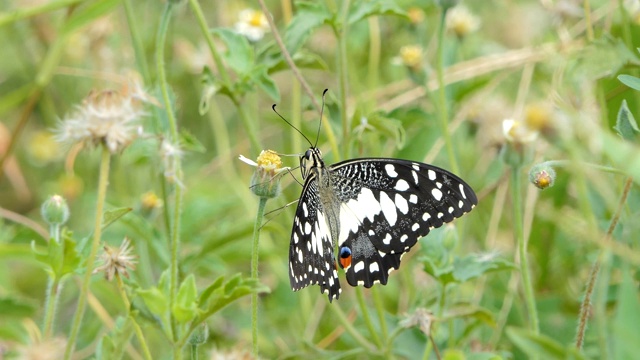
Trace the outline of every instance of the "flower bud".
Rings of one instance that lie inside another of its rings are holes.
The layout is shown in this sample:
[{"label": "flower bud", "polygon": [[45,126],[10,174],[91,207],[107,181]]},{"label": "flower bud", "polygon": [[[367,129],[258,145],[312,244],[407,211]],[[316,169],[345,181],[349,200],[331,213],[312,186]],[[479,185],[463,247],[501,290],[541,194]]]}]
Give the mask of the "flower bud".
[{"label": "flower bud", "polygon": [[271,150],[263,150],[257,159],[257,167],[251,181],[251,189],[253,193],[260,197],[271,198],[278,196],[280,192],[280,180],[277,175],[279,175],[282,171],[282,162],[277,153]]},{"label": "flower bud", "polygon": [[538,164],[532,167],[529,173],[529,181],[533,184],[540,189],[544,189],[553,186],[556,176],[555,170],[551,167],[542,162],[542,164]]},{"label": "flower bud", "polygon": [[65,199],[59,195],[53,195],[46,201],[42,204],[41,209],[41,214],[44,220],[50,225],[62,225],[68,221],[69,215],[69,209]]},{"label": "flower bud", "polygon": [[189,337],[187,342],[191,345],[198,346],[204,344],[207,340],[209,336],[209,329],[207,324],[203,322],[195,329]]}]

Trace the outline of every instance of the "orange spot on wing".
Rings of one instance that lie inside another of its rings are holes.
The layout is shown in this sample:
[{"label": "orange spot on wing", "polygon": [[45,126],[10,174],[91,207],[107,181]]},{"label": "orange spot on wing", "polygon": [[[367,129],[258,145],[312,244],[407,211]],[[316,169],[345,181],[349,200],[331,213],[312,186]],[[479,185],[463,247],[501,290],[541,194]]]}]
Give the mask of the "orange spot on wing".
[{"label": "orange spot on wing", "polygon": [[351,255],[345,258],[340,258],[340,263],[342,268],[344,269],[348,268],[351,265],[352,257]]}]

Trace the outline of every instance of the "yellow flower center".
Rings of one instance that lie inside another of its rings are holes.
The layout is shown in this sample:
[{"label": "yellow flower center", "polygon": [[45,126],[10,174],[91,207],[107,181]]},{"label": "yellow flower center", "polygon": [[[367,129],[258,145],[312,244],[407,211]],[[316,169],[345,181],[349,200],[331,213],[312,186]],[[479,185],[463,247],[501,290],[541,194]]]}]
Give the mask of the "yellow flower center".
[{"label": "yellow flower center", "polygon": [[403,46],[400,50],[400,55],[403,65],[414,68],[419,66],[422,61],[422,50],[419,46],[413,45]]},{"label": "yellow flower center", "polygon": [[256,11],[251,14],[251,16],[249,20],[249,24],[254,27],[262,27],[263,25],[266,21],[266,17],[260,12]]},{"label": "yellow flower center", "polygon": [[271,150],[263,150],[260,154],[257,159],[257,163],[259,167],[269,170],[273,170],[278,169],[282,167],[282,162],[280,158],[277,153]]}]

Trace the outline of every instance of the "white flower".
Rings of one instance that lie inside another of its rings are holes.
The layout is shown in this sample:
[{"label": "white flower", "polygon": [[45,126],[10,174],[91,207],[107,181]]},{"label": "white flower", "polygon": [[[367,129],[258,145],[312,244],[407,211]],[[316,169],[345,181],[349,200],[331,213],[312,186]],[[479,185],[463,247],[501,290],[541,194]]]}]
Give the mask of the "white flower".
[{"label": "white flower", "polygon": [[239,13],[239,21],[235,24],[235,28],[238,33],[245,36],[249,41],[254,42],[258,41],[264,37],[264,34],[270,30],[268,22],[265,14],[259,11],[251,9],[245,9]]},{"label": "white flower", "polygon": [[56,130],[56,139],[61,142],[73,144],[77,143],[98,145],[103,144],[111,153],[115,153],[125,148],[140,134],[142,128],[138,125],[139,119],[146,114],[141,103],[151,99],[138,84],[134,84],[133,89],[120,92],[114,90],[92,91],[76,109],[61,122]]},{"label": "white flower", "polygon": [[527,125],[512,119],[505,119],[502,124],[503,126],[503,134],[506,140],[511,143],[518,144],[524,144],[533,142],[538,137],[538,131],[530,129]]},{"label": "white flower", "polygon": [[480,24],[478,17],[471,13],[468,8],[463,5],[458,5],[447,11],[445,23],[447,29],[461,38],[478,29]]}]

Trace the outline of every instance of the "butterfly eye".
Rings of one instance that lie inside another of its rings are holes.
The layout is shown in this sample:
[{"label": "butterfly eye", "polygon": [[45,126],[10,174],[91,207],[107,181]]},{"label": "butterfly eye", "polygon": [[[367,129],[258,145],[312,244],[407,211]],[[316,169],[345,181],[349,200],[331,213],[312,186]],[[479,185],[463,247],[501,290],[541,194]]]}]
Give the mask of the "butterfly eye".
[{"label": "butterfly eye", "polygon": [[345,247],[340,248],[339,254],[341,267],[344,269],[348,268],[351,264],[352,257],[352,253],[349,247],[343,246]]}]

